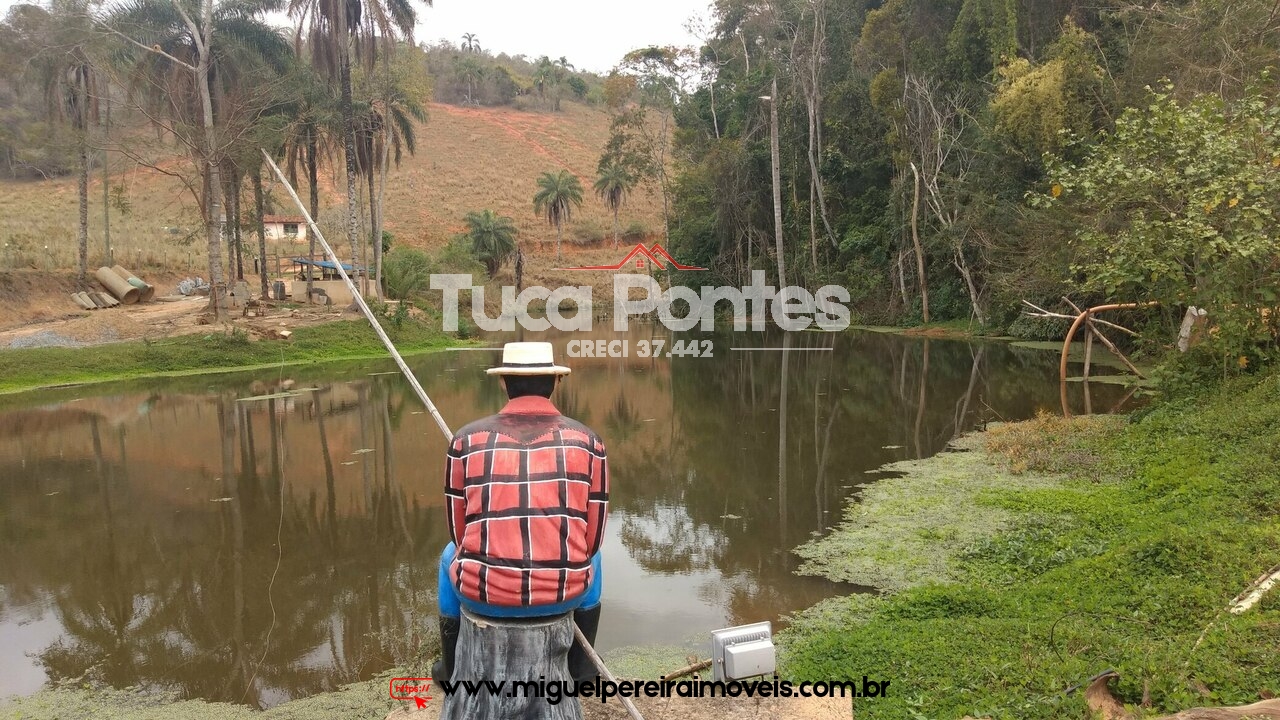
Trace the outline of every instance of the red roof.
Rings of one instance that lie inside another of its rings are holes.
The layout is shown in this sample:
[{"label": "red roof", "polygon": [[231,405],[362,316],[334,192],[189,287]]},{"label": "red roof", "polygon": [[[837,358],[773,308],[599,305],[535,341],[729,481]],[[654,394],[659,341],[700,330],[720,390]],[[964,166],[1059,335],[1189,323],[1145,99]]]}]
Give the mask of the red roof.
[{"label": "red roof", "polygon": [[651,247],[646,248],[642,243],[638,243],[621,261],[613,265],[587,266],[553,269],[574,270],[620,270],[636,257],[636,268],[644,268],[644,259],[652,262],[659,268],[666,268],[664,261],[668,262],[677,270],[693,271],[706,270],[705,268],[680,264],[658,243],[654,243]]}]

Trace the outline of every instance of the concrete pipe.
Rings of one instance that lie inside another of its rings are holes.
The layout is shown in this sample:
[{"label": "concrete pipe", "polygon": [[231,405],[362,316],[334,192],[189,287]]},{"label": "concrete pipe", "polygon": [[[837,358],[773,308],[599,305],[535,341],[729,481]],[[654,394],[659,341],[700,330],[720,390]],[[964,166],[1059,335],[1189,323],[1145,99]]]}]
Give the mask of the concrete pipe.
[{"label": "concrete pipe", "polygon": [[124,279],[131,285],[139,289],[139,300],[143,302],[148,302],[155,296],[155,288],[149,284],[142,280],[120,265],[115,265],[111,268],[115,273]]},{"label": "concrete pipe", "polygon": [[83,309],[90,310],[96,309],[96,305],[90,302],[88,298],[84,296],[84,293],[72,293],[70,296],[73,301]]},{"label": "concrete pipe", "polygon": [[110,268],[101,266],[95,273],[96,279],[115,297],[123,304],[133,304],[139,301],[140,294],[139,289],[131,285],[122,277]]},{"label": "concrete pipe", "polygon": [[101,309],[108,307],[107,303],[99,297],[99,293],[94,292],[90,293],[83,293],[90,302],[94,304],[96,308]]}]

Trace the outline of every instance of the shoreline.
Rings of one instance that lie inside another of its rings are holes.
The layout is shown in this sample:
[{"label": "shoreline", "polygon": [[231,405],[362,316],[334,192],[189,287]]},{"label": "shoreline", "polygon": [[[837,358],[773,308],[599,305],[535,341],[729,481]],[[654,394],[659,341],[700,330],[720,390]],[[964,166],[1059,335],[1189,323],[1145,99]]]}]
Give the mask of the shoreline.
[{"label": "shoreline", "polygon": [[[234,326],[231,332],[211,326],[209,333],[192,333],[154,339],[130,339],[87,345],[0,349],[0,399],[35,391],[50,391],[129,380],[182,377],[240,372],[342,361],[382,359],[389,357],[363,318],[331,320],[295,329],[292,339],[253,339]],[[409,320],[399,330],[388,323],[383,324],[404,357],[476,344],[476,340],[456,338],[419,320]],[[1004,343],[1035,350],[1055,350],[1061,344],[1036,343],[1005,336],[964,333],[930,326],[911,328],[854,325],[844,331],[894,334],[917,339]],[[1111,364],[1105,356],[1094,360],[1098,366]],[[264,348],[279,348],[280,358],[268,353]],[[37,366],[43,369],[39,374],[24,366]]]},{"label": "shoreline", "polygon": [[794,615],[780,643],[786,669],[796,679],[891,677],[899,694],[858,707],[858,718],[899,718],[913,710],[929,717],[1055,718],[1088,716],[1090,708],[1082,688],[1105,669],[1120,673],[1111,688],[1121,702],[1137,707],[1135,718],[1205,706],[1243,705],[1267,698],[1280,687],[1280,668],[1273,660],[1280,641],[1280,592],[1272,591],[1247,613],[1226,613],[1235,598],[1279,560],[1280,524],[1275,518],[1280,496],[1279,449],[1269,432],[1280,423],[1280,373],[1236,379],[1193,398],[1170,400],[1127,416],[1097,416],[1066,419],[1046,415],[972,434],[931,458],[887,466],[903,475],[872,482],[848,506],[836,530],[795,550],[806,561],[800,572],[880,587],[882,594],[834,597]]},{"label": "shoreline", "polygon": [[[297,329],[289,340],[253,340],[241,330],[228,333],[220,329],[202,335],[190,334],[155,340],[129,340],[83,347],[50,347],[0,350],[0,398],[8,398],[34,391],[50,391],[122,381],[232,373],[342,361],[352,361],[390,358],[366,320],[341,319]],[[474,341],[455,338],[414,319],[397,328],[387,322],[385,329],[405,357],[472,345]]]}]

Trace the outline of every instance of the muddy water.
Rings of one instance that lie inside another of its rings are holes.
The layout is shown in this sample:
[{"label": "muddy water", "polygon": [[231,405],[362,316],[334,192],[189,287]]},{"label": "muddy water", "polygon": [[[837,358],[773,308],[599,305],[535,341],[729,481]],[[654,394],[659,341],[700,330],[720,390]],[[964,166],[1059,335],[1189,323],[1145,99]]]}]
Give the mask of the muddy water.
[{"label": "muddy water", "polygon": [[[442,504],[443,440],[389,362],[362,362],[71,389],[9,397],[0,408],[0,696],[34,691],[49,678],[93,677],[117,684],[173,688],[188,696],[268,706],[379,673],[421,645],[417,628],[433,610],[436,557],[447,540]],[[838,523],[846,497],[876,476],[867,472],[886,462],[935,454],[956,434],[991,420],[1027,418],[1040,409],[1057,411],[1056,355],[1002,345],[905,338],[871,333],[724,334],[713,336],[714,358],[634,358],[637,340],[668,336],[664,330],[641,326],[630,333],[631,359],[568,359],[575,372],[554,398],[562,411],[595,427],[609,446],[614,487],[605,558],[605,613],[598,644],[603,650],[636,644],[701,642],[699,634],[720,626],[771,619],[851,588],[796,575],[792,548]],[[505,397],[483,370],[497,359],[493,352],[468,351],[419,356],[410,362],[453,427],[500,409]],[[1121,399],[1121,388],[1093,389],[1092,408],[1106,410]],[[568,337],[553,338],[562,354]]]}]

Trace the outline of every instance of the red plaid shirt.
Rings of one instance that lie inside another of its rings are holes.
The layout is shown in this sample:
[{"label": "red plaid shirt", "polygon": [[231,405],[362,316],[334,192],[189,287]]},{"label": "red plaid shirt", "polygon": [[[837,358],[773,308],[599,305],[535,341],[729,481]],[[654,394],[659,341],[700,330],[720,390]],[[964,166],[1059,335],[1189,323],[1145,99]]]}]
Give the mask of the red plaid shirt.
[{"label": "red plaid shirt", "polygon": [[467,425],[456,434],[448,450],[445,490],[450,531],[457,550],[449,572],[462,597],[478,602],[509,607],[548,605],[571,599],[585,592],[591,579],[591,558],[599,550],[606,522],[609,480],[605,447],[599,437],[584,425],[562,416],[548,398],[525,396],[510,401],[500,413]]}]

